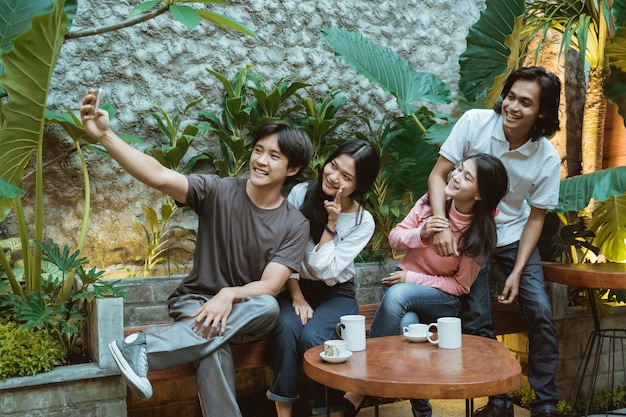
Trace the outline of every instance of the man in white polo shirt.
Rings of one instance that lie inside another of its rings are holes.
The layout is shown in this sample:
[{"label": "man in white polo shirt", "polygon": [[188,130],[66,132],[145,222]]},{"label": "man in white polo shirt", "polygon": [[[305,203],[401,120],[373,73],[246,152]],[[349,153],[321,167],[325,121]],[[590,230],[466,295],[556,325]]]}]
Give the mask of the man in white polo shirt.
[{"label": "man in white polo shirt", "polygon": [[[559,398],[555,378],[559,355],[550,302],[545,287],[541,260],[536,246],[542,229],[547,210],[554,208],[558,202],[560,175],[560,155],[547,139],[559,129],[558,111],[561,85],[558,78],[541,67],[521,68],[509,76],[503,88],[501,99],[492,109],[470,110],[461,117],[440,150],[440,156],[429,177],[428,184],[433,215],[445,215],[445,197],[443,193],[448,173],[468,155],[483,152],[498,157],[505,165],[509,178],[509,190],[499,204],[495,219],[498,230],[498,241],[493,261],[501,266],[506,276],[504,288],[498,296],[499,303],[510,304],[517,299],[528,323],[529,351],[528,378],[537,398],[531,404],[531,417],[555,417]],[[489,285],[490,264],[480,272],[462,306],[461,316],[465,333],[495,338],[491,308]],[[508,395],[490,397],[488,404],[475,412],[474,417],[513,417],[512,401]],[[435,235],[434,245],[438,254],[445,257],[457,252],[458,245],[449,229]]]}]

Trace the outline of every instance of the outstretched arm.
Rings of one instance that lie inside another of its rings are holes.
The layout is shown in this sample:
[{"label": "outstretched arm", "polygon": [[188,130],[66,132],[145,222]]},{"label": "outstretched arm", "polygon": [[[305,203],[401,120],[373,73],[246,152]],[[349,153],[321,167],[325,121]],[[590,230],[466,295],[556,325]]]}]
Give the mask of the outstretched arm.
[{"label": "outstretched arm", "polygon": [[113,158],[131,175],[145,184],[173,197],[177,201],[185,204],[187,195],[188,185],[187,179],[184,175],[163,166],[154,158],[132,147],[122,140],[111,130],[107,111],[99,109],[92,115],[94,99],[93,90],[89,90],[87,94],[83,99],[80,113],[85,131],[91,137],[102,144]]}]

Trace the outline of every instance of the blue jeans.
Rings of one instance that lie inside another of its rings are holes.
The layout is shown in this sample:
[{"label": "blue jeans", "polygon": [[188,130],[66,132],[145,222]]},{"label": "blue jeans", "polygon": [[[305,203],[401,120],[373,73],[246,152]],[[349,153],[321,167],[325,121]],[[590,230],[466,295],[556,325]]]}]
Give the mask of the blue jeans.
[{"label": "blue jeans", "polygon": [[[457,315],[460,307],[460,302],[458,297],[430,287],[418,284],[402,283],[383,288],[383,298],[371,324],[369,337],[378,337],[402,334],[403,327],[415,323],[422,323],[429,324],[435,322],[440,317]],[[432,415],[432,408],[428,400],[422,399],[411,399],[413,416],[428,417]]]},{"label": "blue jeans", "polygon": [[[528,376],[529,382],[536,395],[536,400],[531,403],[531,412],[547,409],[555,410],[559,399],[555,378],[559,358],[557,337],[553,322],[551,304],[545,286],[543,270],[539,253],[536,247],[524,268],[520,282],[519,294],[517,299],[528,326],[529,349]],[[463,305],[461,315],[464,333],[493,338],[496,336],[492,318],[489,284],[490,268],[488,264],[480,273],[469,294],[461,297]],[[506,246],[496,248],[494,260],[501,266],[506,276],[510,274],[515,262],[518,250],[519,241]],[[503,400],[503,396],[492,398],[497,403]]]},{"label": "blue jeans", "polygon": [[[337,338],[334,331],[335,327],[340,321],[340,316],[358,313],[358,304],[352,282],[343,283],[330,287],[322,282],[307,280],[300,280],[300,285],[305,298],[314,311],[312,318],[303,326],[299,317],[294,312],[290,295],[285,291],[277,296],[280,307],[280,317],[278,323],[268,338],[271,354],[270,363],[272,370],[272,381],[267,396],[271,401],[294,403],[298,398],[298,387],[300,364],[304,352],[310,348],[324,343],[324,341]],[[325,394],[325,386],[310,380],[311,388],[311,397],[313,401],[313,414],[325,414],[326,409]],[[343,411],[343,392],[329,388],[329,406],[332,411]]]}]

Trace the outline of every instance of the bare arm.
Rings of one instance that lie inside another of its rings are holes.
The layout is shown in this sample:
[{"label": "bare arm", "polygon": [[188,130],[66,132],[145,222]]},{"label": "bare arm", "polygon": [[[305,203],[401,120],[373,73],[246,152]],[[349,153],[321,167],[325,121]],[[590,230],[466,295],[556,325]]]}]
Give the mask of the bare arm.
[{"label": "bare arm", "polygon": [[306,300],[302,292],[298,279],[288,279],[287,283],[287,287],[292,299],[292,306],[295,312],[300,318],[303,325],[304,325],[311,319],[313,314],[313,310],[310,305]]},{"label": "bare arm", "polygon": [[499,302],[505,304],[510,304],[514,302],[519,292],[519,284],[523,270],[532,252],[536,246],[542,230],[546,214],[546,210],[537,208],[531,206],[531,212],[523,231],[520,240],[516,260],[513,268],[506,280],[502,292],[498,297]]},{"label": "bare arm", "polygon": [[145,184],[173,197],[177,201],[185,203],[188,187],[187,177],[163,166],[154,158],[132,147],[122,140],[111,130],[107,111],[99,110],[92,115],[94,96],[90,93],[94,90],[90,90],[83,100],[80,111],[84,129],[88,135],[102,144],[113,158],[132,176]]},{"label": "bare arm", "polygon": [[[429,201],[434,216],[438,216],[443,218],[447,217],[445,208],[446,202],[446,197],[444,191],[446,186],[448,174],[454,169],[454,164],[450,161],[440,155],[429,176],[428,181]],[[458,256],[458,248],[456,240],[449,229],[445,229],[435,234],[433,238],[433,246],[437,254],[441,256],[449,256],[454,255]]]},{"label": "bare arm", "polygon": [[260,281],[255,281],[239,287],[226,287],[221,290],[194,313],[195,321],[194,331],[199,333],[200,337],[206,335],[207,339],[211,338],[217,330],[218,325],[220,329],[218,334],[223,335],[226,330],[227,320],[232,310],[233,304],[242,300],[247,297],[267,294],[275,296],[282,289],[290,275],[292,270],[286,266],[275,262],[270,262],[265,268]]}]

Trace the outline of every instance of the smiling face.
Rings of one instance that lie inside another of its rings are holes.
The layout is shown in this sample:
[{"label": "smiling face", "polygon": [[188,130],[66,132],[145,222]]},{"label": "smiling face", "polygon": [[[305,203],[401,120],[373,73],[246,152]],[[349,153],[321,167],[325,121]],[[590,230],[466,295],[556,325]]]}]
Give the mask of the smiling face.
[{"label": "smiling face", "polygon": [[275,133],[258,140],[255,145],[251,154],[249,167],[250,169],[250,180],[252,184],[259,187],[270,186],[277,186],[281,187],[288,176],[295,175],[298,171],[299,167],[288,167],[289,159],[281,150],[278,141],[278,134]]},{"label": "smiling face", "polygon": [[475,201],[480,200],[480,196],[478,190],[477,170],[475,161],[471,158],[460,163],[451,173],[450,177],[445,189],[445,194],[454,200],[456,208],[463,213],[470,213]]},{"label": "smiling face", "polygon": [[343,187],[342,199],[348,197],[355,191],[357,186],[356,175],[356,170],[354,160],[352,157],[345,154],[341,154],[326,164],[323,169],[322,174],[322,191],[329,196],[334,197],[339,188]]},{"label": "smiling face", "polygon": [[509,92],[502,102],[503,127],[507,139],[515,147],[520,145],[530,138],[530,131],[535,122],[538,117],[544,117],[540,112],[540,100],[541,88],[540,84],[534,81],[519,79],[512,86]]}]

